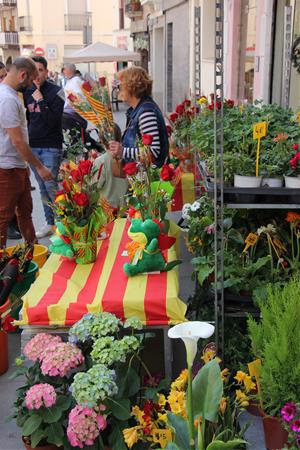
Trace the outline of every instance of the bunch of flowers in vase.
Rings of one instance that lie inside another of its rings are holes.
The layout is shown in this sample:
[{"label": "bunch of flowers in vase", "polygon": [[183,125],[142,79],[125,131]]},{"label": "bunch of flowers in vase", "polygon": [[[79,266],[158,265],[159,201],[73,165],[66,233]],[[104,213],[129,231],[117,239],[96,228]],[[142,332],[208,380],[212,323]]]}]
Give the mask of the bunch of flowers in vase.
[{"label": "bunch of flowers in vase", "polygon": [[92,160],[81,161],[78,165],[71,162],[64,166],[62,185],[62,189],[57,192],[56,198],[53,207],[57,217],[57,235],[51,238],[53,244],[49,247],[51,251],[72,258],[74,255],[78,264],[85,264],[94,262],[96,258],[97,248],[97,238],[104,227],[112,217],[112,210],[106,200],[100,198],[97,184],[103,167],[97,168]]},{"label": "bunch of flowers in vase", "polygon": [[144,221],[146,219],[156,219],[161,222],[163,222],[168,209],[168,205],[171,201],[176,183],[180,180],[181,173],[179,168],[175,169],[172,164],[164,164],[160,169],[153,165],[150,148],[153,139],[151,135],[143,135],[141,141],[138,145],[139,149],[139,154],[138,161],[127,163],[123,168],[128,180],[130,187],[130,194],[125,197],[126,202],[129,207],[128,212],[129,217],[134,218],[140,218]]}]

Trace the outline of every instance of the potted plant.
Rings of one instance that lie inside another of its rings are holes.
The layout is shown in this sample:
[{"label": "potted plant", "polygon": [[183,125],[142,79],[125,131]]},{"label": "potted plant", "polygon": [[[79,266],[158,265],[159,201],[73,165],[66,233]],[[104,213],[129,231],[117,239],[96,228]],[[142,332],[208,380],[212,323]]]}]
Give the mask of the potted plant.
[{"label": "potted plant", "polygon": [[259,380],[261,400],[265,414],[263,419],[266,445],[267,449],[275,449],[282,448],[287,440],[287,432],[283,429],[280,417],[280,410],[287,403],[300,398],[299,370],[300,352],[300,331],[299,327],[300,311],[300,287],[299,276],[288,282],[283,288],[269,285],[266,298],[262,299],[258,298],[258,304],[261,311],[261,319],[258,323],[252,318],[248,317],[248,327],[254,355],[262,361]]},{"label": "potted plant", "polygon": [[300,152],[298,151],[299,147],[299,145],[294,143],[293,148],[293,149],[295,153],[288,159],[288,164],[286,164],[285,177],[285,186],[288,188],[300,188]]}]

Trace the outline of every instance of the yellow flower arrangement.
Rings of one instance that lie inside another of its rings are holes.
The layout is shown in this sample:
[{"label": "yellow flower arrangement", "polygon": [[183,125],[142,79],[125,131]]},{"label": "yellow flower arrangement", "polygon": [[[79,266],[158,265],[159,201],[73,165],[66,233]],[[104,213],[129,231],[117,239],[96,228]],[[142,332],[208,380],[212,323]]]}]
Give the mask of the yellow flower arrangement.
[{"label": "yellow flower arrangement", "polygon": [[186,387],[188,380],[188,370],[184,368],[176,380],[171,384],[171,390],[176,390],[181,391],[186,388]]},{"label": "yellow flower arrangement", "polygon": [[236,390],[235,395],[236,393],[236,399],[240,407],[247,407],[249,404],[249,399],[247,395],[239,389],[240,390]]}]

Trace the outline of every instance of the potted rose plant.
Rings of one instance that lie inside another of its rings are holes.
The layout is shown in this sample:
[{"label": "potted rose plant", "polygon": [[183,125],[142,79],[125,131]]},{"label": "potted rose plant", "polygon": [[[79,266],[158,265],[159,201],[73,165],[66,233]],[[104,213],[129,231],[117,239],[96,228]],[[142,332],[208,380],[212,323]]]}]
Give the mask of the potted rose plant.
[{"label": "potted rose plant", "polygon": [[300,152],[298,151],[299,147],[299,145],[297,144],[293,144],[293,149],[295,153],[291,155],[291,156],[288,160],[288,162],[285,173],[285,186],[288,188],[300,188]]}]

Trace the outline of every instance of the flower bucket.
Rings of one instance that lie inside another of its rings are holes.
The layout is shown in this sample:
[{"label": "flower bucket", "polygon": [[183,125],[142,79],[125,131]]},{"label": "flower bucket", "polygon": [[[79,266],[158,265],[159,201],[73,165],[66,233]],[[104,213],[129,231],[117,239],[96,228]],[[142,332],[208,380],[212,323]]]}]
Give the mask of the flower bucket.
[{"label": "flower bucket", "polygon": [[300,177],[295,177],[285,176],[285,187],[288,188],[300,188]]},{"label": "flower bucket", "polygon": [[95,262],[97,254],[97,241],[89,241],[85,242],[72,240],[72,245],[75,255],[76,263],[79,264],[89,264]]},{"label": "flower bucket", "polygon": [[282,187],[283,185],[283,179],[281,178],[263,178],[262,182],[262,186],[264,186],[272,188]]},{"label": "flower bucket", "polygon": [[[45,263],[46,262],[49,251],[48,252],[48,247],[45,246],[40,244],[36,244],[34,245],[33,262],[34,260],[40,269]],[[10,246],[5,249],[10,256],[15,247],[13,246]]]},{"label": "flower bucket", "polygon": [[22,277],[15,285],[12,290],[11,293],[18,297],[22,297],[29,289],[31,285],[35,280],[38,274],[39,267],[36,262],[32,261],[31,260],[28,271],[22,276]]},{"label": "flower bucket", "polygon": [[261,186],[262,181],[262,177],[261,176],[255,177],[257,176],[242,176],[235,174],[234,177],[234,187],[238,187],[243,188],[241,187],[252,188],[257,188]]},{"label": "flower bucket", "polygon": [[269,450],[273,450],[282,449],[288,441],[288,434],[286,430],[282,426],[280,419],[270,416],[264,415],[263,420],[263,424],[266,448]]},{"label": "flower bucket", "polygon": [[4,374],[8,369],[8,341],[7,334],[5,331],[1,330],[0,331],[0,375]]},{"label": "flower bucket", "polygon": [[48,444],[40,446],[37,446],[33,449],[30,444],[25,441],[26,438],[22,437],[23,443],[26,450],[55,450],[62,449],[62,447],[57,447],[56,445],[52,444]]}]

